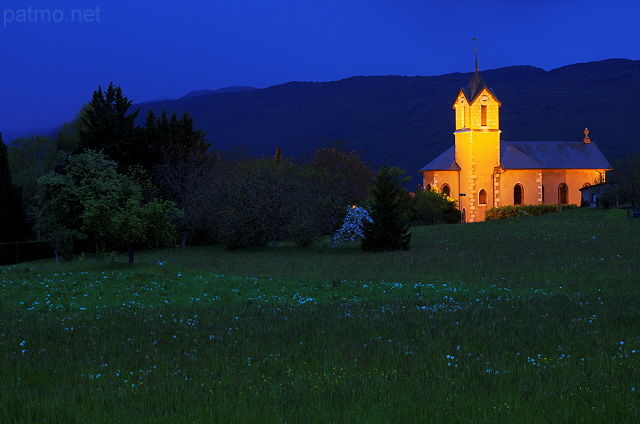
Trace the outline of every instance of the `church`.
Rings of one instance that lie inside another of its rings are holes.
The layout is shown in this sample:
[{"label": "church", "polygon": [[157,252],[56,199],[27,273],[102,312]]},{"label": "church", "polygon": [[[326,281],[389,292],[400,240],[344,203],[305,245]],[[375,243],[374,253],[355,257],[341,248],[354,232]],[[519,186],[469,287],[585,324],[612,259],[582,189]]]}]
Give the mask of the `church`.
[{"label": "church", "polygon": [[581,189],[593,184],[604,182],[606,171],[611,169],[609,162],[588,135],[588,130],[584,129],[584,138],[580,141],[545,141],[511,142],[501,140],[499,116],[500,102],[493,91],[487,86],[479,73],[476,64],[476,71],[466,88],[461,88],[453,106],[455,113],[454,145],[422,168],[423,188],[442,192],[456,200],[463,222],[479,222],[485,220],[485,213],[489,208],[510,205],[550,204],[581,204]]}]

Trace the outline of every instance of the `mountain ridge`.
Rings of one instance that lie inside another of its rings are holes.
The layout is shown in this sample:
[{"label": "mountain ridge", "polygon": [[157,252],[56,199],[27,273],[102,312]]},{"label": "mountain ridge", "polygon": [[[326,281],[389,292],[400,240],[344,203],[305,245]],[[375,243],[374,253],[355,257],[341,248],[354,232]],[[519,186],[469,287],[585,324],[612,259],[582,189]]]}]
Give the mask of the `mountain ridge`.
[{"label": "mountain ridge", "polygon": [[229,93],[237,92],[252,91],[257,90],[257,88],[249,86],[229,86],[231,87],[226,87],[215,90],[207,89],[193,90],[187,93],[180,98],[195,97],[212,94]]},{"label": "mountain ridge", "polygon": [[[300,158],[328,140],[343,139],[349,147],[360,151],[376,165],[384,164],[402,166],[410,175],[419,178],[416,171],[453,144],[454,116],[451,107],[460,88],[466,86],[473,72],[427,76],[355,76],[332,82],[306,82],[294,81],[246,93],[236,93],[188,102],[184,99],[141,105],[141,117],[150,109],[191,113],[198,128],[202,128],[216,148],[244,145],[250,153],[260,156],[272,154],[279,146],[285,155]],[[481,75],[502,102],[501,115],[502,139],[510,141],[581,140],[586,126],[590,129],[592,139],[611,161],[633,149],[631,130],[621,122],[634,120],[630,87],[640,85],[640,62],[626,59],[609,60],[569,65],[548,71],[528,65],[513,66],[482,71]]]}]

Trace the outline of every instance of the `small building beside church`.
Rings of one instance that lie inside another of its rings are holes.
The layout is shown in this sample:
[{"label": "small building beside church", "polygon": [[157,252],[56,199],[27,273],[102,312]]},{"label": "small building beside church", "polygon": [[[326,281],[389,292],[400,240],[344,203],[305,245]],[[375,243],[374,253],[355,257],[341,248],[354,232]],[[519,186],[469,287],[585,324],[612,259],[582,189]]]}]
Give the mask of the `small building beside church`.
[{"label": "small building beside church", "polygon": [[591,142],[586,129],[582,141],[540,141],[514,142],[502,141],[500,134],[499,109],[502,105],[494,93],[486,84],[477,70],[466,88],[461,88],[454,104],[456,128],[454,134],[454,145],[422,168],[424,188],[443,192],[457,201],[463,222],[477,222],[485,220],[485,211],[491,208],[509,205],[542,204],[581,204],[582,197],[580,189],[605,181],[606,172],[611,169],[610,164],[595,143]]},{"label": "small building beside church", "polygon": [[599,207],[619,207],[624,198],[619,191],[619,184],[614,182],[604,182],[602,183],[588,186],[580,189],[582,197],[582,205],[587,205],[592,208]]}]

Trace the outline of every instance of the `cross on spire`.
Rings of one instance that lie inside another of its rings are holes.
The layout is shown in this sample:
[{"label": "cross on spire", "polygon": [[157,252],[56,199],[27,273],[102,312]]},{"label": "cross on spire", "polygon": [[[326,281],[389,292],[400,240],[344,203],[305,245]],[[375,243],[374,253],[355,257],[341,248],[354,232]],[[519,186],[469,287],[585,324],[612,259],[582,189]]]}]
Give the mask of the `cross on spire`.
[{"label": "cross on spire", "polygon": [[477,50],[478,52],[477,45],[477,41],[476,37],[473,37],[474,45],[475,64],[475,72],[477,73],[479,72],[478,61],[478,55]]}]

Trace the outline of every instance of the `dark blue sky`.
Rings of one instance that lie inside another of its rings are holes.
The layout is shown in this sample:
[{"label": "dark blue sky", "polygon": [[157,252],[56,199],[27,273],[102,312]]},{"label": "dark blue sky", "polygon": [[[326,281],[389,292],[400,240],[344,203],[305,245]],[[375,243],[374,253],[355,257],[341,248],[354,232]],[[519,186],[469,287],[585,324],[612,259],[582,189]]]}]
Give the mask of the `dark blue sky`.
[{"label": "dark blue sky", "polygon": [[410,0],[218,0],[196,1],[74,0],[22,1],[4,0],[0,6],[2,17],[0,24],[0,132],[52,126],[72,119],[98,86],[106,87],[111,81],[122,87],[125,95],[135,102],[180,97],[193,89],[214,89],[235,85],[248,85],[261,88],[290,81],[330,81],[357,75],[432,75],[473,71],[473,36],[478,38],[480,70],[515,65],[532,65],[548,70],[570,64],[614,58],[640,59],[640,37],[637,30],[640,5],[636,0]]}]

